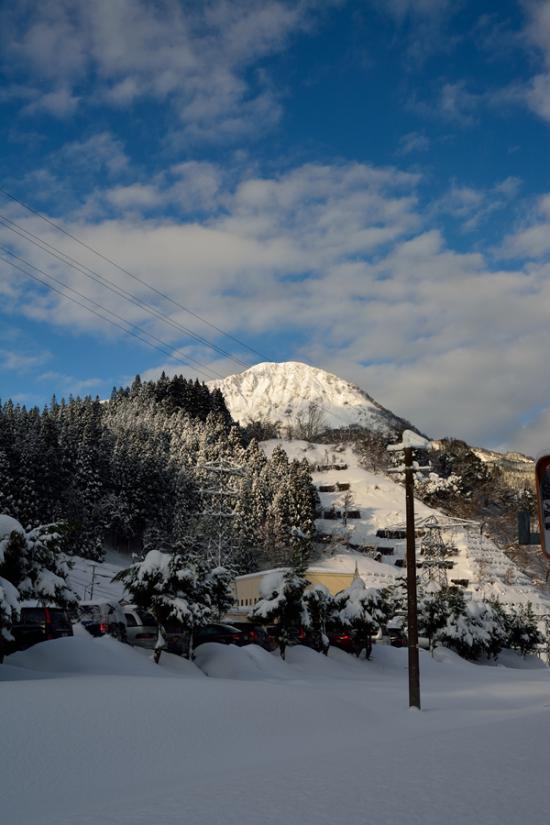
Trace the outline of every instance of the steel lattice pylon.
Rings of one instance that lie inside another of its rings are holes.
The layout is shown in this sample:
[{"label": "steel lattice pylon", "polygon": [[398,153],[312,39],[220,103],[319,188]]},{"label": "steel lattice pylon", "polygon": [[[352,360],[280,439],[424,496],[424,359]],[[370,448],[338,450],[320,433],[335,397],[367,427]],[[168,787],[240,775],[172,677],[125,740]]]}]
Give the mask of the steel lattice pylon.
[{"label": "steel lattice pylon", "polygon": [[233,520],[235,516],[234,502],[239,492],[232,480],[244,475],[243,469],[224,460],[200,464],[198,468],[205,473],[208,479],[208,487],[201,488],[200,492],[206,509],[198,515],[209,521],[207,528],[210,534],[206,543],[206,557],[211,566],[222,566],[232,569],[235,548],[233,538]]},{"label": "steel lattice pylon", "polygon": [[434,518],[433,522],[427,519],[423,526],[425,533],[421,540],[422,568],[422,578],[426,582],[435,582],[441,587],[446,587],[448,584],[448,570],[449,566],[448,557],[448,547],[443,538],[441,525]]}]

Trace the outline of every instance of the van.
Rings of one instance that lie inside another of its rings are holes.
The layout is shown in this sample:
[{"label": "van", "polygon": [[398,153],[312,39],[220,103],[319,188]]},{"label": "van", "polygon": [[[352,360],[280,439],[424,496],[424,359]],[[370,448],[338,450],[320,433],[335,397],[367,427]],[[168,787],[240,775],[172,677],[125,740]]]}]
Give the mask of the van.
[{"label": "van", "polygon": [[73,629],[68,614],[64,609],[54,605],[41,605],[35,601],[22,602],[19,619],[13,625],[11,629],[13,640],[6,640],[4,651],[6,655],[20,650],[24,650],[38,643],[59,638],[73,635]]}]

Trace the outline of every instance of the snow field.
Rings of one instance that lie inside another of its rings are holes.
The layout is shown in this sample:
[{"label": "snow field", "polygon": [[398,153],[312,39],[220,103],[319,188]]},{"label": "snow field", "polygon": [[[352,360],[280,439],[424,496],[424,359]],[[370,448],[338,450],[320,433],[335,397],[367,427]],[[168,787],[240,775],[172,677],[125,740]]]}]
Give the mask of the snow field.
[{"label": "snow field", "polygon": [[474,666],[443,650],[439,660],[421,656],[423,713],[411,713],[407,707],[406,651],[376,646],[373,662],[358,661],[337,650],[326,658],[306,648],[291,648],[287,663],[260,649],[205,645],[198,649],[196,665],[165,655],[157,668],[147,652],[126,648],[113,640],[78,637],[46,643],[10,657],[2,671],[2,741],[5,756],[2,778],[2,821],[9,825],[233,825],[336,825],[421,825],[464,825],[541,825],[547,821],[548,724],[550,720],[549,670]]}]

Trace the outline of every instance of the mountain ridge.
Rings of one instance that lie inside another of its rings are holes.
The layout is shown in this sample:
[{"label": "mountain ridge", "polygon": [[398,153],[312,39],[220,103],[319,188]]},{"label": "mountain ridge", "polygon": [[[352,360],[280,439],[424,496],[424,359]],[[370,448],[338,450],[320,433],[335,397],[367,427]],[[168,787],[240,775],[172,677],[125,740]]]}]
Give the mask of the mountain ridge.
[{"label": "mountain ridge", "polygon": [[416,427],[383,406],[359,386],[325,370],[295,361],[280,362],[262,362],[244,371],[219,380],[208,382],[208,388],[221,390],[228,408],[233,418],[244,426],[254,421],[265,421],[283,427],[295,426],[311,415],[312,408],[317,411],[320,429],[339,429],[353,427],[361,427],[392,437],[409,427],[418,432]]}]

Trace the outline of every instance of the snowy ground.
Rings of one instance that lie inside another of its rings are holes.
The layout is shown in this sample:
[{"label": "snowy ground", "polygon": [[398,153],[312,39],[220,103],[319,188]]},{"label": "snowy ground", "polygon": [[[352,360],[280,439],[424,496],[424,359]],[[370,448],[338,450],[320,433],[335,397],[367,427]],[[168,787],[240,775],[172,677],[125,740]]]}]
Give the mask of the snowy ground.
[{"label": "snowy ground", "polygon": [[524,825],[547,825],[550,707],[550,672],[534,660],[529,667],[511,653],[505,660],[515,667],[491,667],[465,663],[447,651],[437,661],[422,654],[423,712],[407,710],[406,651],[377,646],[373,662],[358,661],[336,650],[327,659],[305,648],[292,648],[287,663],[256,647],[239,648],[205,645],[198,650],[196,665],[168,655],[157,668],[145,653],[110,640],[79,635],[46,643],[9,658],[1,668],[3,769],[0,775],[2,821],[9,825],[298,825],[442,825]]}]

